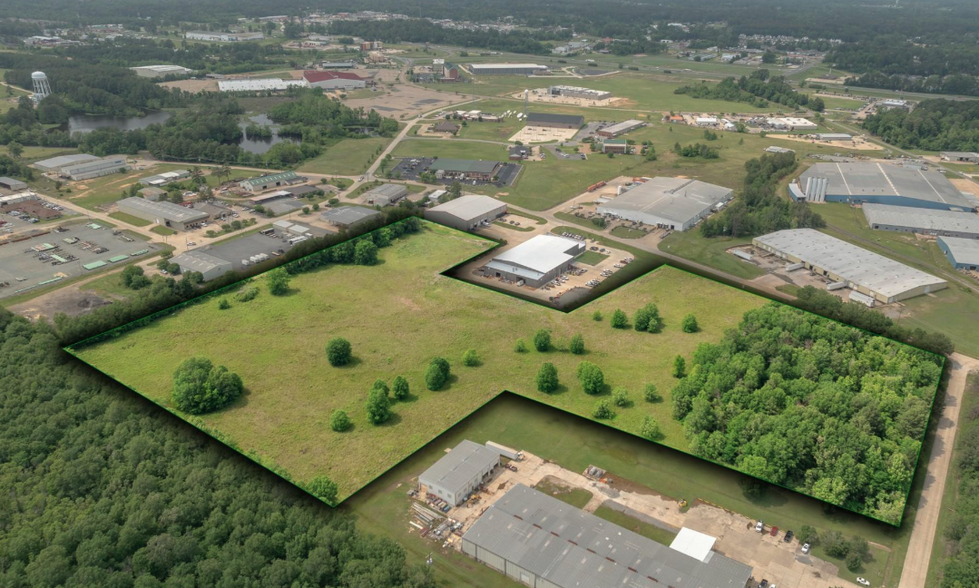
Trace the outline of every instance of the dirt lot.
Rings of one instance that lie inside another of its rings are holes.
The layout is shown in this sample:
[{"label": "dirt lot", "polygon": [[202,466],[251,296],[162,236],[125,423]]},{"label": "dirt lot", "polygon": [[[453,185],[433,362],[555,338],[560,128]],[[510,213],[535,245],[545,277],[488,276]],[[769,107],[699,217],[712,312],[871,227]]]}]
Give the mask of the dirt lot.
[{"label": "dirt lot", "polygon": [[960,191],[969,193],[979,198],[979,184],[972,180],[957,178],[949,178],[950,182]]},{"label": "dirt lot", "polygon": [[361,107],[367,110],[373,109],[383,116],[398,118],[412,118],[427,112],[467,100],[467,96],[449,94],[414,86],[398,84],[393,86],[386,86],[381,82],[391,82],[400,74],[397,70],[379,70],[376,79],[379,83],[380,90],[373,96],[366,98],[347,99],[344,103],[353,108]]},{"label": "dirt lot", "polygon": [[519,141],[525,144],[556,141],[567,141],[572,139],[577,133],[579,129],[570,129],[530,126],[526,126],[509,138],[510,143]]},{"label": "dirt lot", "polygon": [[160,85],[167,88],[178,88],[184,91],[192,93],[198,93],[208,91],[218,91],[218,85],[217,80],[209,79],[199,80],[187,79],[160,83]]},{"label": "dirt lot", "polygon": [[808,143],[816,145],[820,145],[834,147],[843,150],[881,150],[880,146],[874,144],[859,136],[854,137],[852,141],[819,141],[809,138],[805,135],[789,135],[769,133],[766,138]]}]

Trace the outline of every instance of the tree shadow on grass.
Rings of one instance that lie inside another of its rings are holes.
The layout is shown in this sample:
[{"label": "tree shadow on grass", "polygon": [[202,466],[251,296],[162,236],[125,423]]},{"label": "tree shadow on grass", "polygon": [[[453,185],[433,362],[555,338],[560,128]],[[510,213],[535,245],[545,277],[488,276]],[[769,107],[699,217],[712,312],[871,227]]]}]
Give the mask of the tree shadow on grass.
[{"label": "tree shadow on grass", "polygon": [[357,355],[352,355],[346,364],[339,366],[335,366],[334,369],[338,369],[343,370],[352,369],[357,367],[363,363],[361,359]]},{"label": "tree shadow on grass", "polygon": [[402,422],[402,417],[397,413],[392,411],[389,418],[385,422],[374,426],[381,427],[393,427]]},{"label": "tree shadow on grass", "polygon": [[456,384],[459,380],[459,376],[451,372],[442,387],[438,391],[440,392],[450,390],[454,384]]}]

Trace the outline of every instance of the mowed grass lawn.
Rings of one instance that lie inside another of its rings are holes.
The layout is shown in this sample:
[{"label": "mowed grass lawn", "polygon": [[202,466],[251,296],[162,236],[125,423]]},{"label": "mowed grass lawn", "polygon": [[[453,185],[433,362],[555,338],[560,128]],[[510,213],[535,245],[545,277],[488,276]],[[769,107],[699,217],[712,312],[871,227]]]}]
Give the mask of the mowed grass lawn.
[{"label": "mowed grass lawn", "polygon": [[297,171],[311,173],[343,175],[354,175],[364,173],[370,165],[369,159],[376,154],[379,148],[383,149],[391,142],[392,138],[377,137],[375,138],[353,139],[343,139],[334,145],[327,147],[321,155],[302,164]]},{"label": "mowed grass lawn", "polygon": [[[423,231],[382,250],[381,264],[371,267],[345,266],[326,268],[294,277],[288,296],[271,297],[261,279],[254,281],[262,293],[249,303],[232,302],[231,309],[219,310],[217,297],[192,305],[141,328],[77,350],[79,357],[169,410],[173,370],[187,358],[201,354],[241,375],[247,393],[231,407],[200,418],[200,423],[268,463],[280,466],[299,483],[324,474],[337,481],[344,499],[506,389],[590,418],[597,398],[584,394],[573,373],[580,360],[589,360],[602,367],[609,387],[625,386],[635,404],[617,410],[609,425],[635,434],[647,413],[659,419],[667,445],[687,449],[681,426],[670,418],[671,367],[675,354],[690,355],[699,343],[716,341],[750,309],[763,305],[765,299],[665,266],[569,314],[506,296],[438,273],[489,248],[491,242],[425,222]],[[379,378],[390,382],[398,374],[408,378],[413,398],[393,406],[394,417],[381,427],[368,424],[363,407],[371,384]],[[659,335],[611,329],[608,322],[591,320],[596,309],[608,318],[617,307],[631,313],[647,302],[657,303],[666,326]],[[423,375],[430,360],[438,354],[451,362],[453,376],[447,388],[433,393],[425,389]],[[350,339],[356,360],[352,366],[330,368],[323,348],[334,336]],[[563,387],[549,396],[536,392],[535,375],[543,361],[555,363]],[[512,351],[517,337],[530,343],[535,330],[550,329],[556,349],[546,353]],[[343,434],[329,430],[329,415],[338,408],[347,411],[355,426]],[[578,332],[583,334],[588,353],[578,357],[566,351],[569,338]],[[703,331],[685,335],[678,324],[688,312],[696,315]],[[651,405],[642,400],[642,387],[653,382],[666,400]],[[483,362],[478,368],[461,366],[461,355],[474,347]]]}]

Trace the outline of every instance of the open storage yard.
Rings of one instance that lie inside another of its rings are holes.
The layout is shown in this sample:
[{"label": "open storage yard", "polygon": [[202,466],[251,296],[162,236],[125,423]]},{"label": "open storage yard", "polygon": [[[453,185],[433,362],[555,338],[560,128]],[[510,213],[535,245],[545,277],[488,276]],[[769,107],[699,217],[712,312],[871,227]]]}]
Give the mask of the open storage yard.
[{"label": "open storage yard", "polygon": [[[289,296],[271,297],[261,280],[259,298],[218,311],[218,296],[206,298],[139,328],[72,348],[76,355],[170,410],[171,371],[191,354],[203,354],[243,376],[246,394],[232,406],[191,421],[301,482],[326,474],[340,484],[340,497],[346,497],[505,389],[532,396],[579,415],[591,415],[596,397],[582,393],[572,374],[581,359],[565,351],[572,334],[583,333],[587,360],[599,365],[608,376],[597,397],[609,394],[609,387],[628,386],[636,399],[618,405],[610,426],[637,434],[647,413],[661,422],[662,444],[690,451],[680,423],[670,418],[673,356],[689,356],[699,344],[719,341],[723,332],[740,323],[745,312],[765,305],[762,298],[665,266],[572,313],[565,314],[443,276],[437,273],[487,249],[487,241],[425,222],[422,233],[398,240],[382,253],[383,263],[373,267],[334,266],[294,276]],[[393,417],[379,427],[367,424],[362,396],[377,378],[390,379],[404,374],[413,388],[409,400],[395,404]],[[651,301],[657,304],[665,326],[656,334],[609,328],[609,320],[593,321],[594,310],[609,318],[618,307],[632,311]],[[435,393],[423,390],[423,372],[435,353],[445,355],[454,367],[447,385]],[[354,365],[338,369],[327,366],[322,345],[337,335],[352,340]],[[555,363],[563,384],[550,396],[534,391],[534,374],[543,360]],[[513,351],[516,338],[530,339],[541,327],[552,331],[553,348],[545,353]],[[331,411],[345,409],[354,423],[353,430],[337,435],[327,426]],[[643,404],[639,390],[646,383],[654,383],[666,402]],[[481,358],[474,367],[462,367],[456,358],[473,347]],[[683,333],[679,320],[689,313],[698,316],[699,330]],[[875,346],[893,345],[882,339]]]}]

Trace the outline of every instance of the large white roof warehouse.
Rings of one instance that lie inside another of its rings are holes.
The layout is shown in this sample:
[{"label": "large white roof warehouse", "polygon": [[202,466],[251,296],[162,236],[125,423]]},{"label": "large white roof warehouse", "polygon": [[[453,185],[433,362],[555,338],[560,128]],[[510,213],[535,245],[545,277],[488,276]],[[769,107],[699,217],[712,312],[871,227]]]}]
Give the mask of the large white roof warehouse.
[{"label": "large white roof warehouse", "polygon": [[948,286],[946,281],[875,253],[812,229],[789,229],[754,238],[753,245],[794,263],[804,263],[807,269],[838,282],[846,282],[848,287],[885,303],[895,302],[923,294],[943,289]]},{"label": "large white roof warehouse", "polygon": [[752,574],[752,567],[715,552],[699,559],[635,533],[524,485],[517,484],[485,511],[462,537],[462,551],[480,562],[529,586],[561,588],[744,588]]},{"label": "large white roof warehouse", "polygon": [[597,212],[649,225],[684,231],[689,229],[719,206],[734,197],[731,189],[695,180],[680,178],[658,177],[639,184],[608,202],[598,206]]},{"label": "large white roof warehouse", "polygon": [[539,287],[555,278],[559,274],[571,268],[576,257],[585,251],[584,243],[568,238],[547,234],[540,234],[494,257],[486,266],[486,273],[514,281],[522,280],[531,287]]},{"label": "large white roof warehouse", "polygon": [[923,208],[973,210],[978,206],[975,198],[965,195],[940,173],[933,171],[923,171],[915,167],[880,163],[859,162],[853,163],[821,162],[813,165],[799,176],[800,196],[812,202],[863,202]]}]

